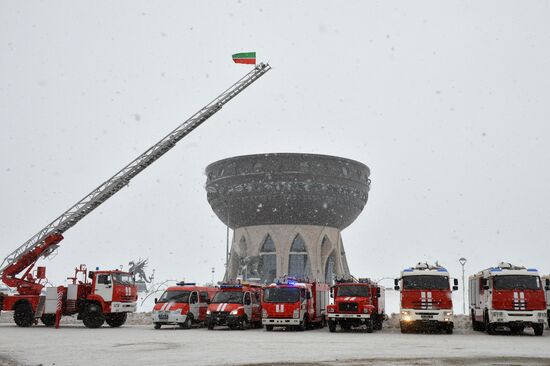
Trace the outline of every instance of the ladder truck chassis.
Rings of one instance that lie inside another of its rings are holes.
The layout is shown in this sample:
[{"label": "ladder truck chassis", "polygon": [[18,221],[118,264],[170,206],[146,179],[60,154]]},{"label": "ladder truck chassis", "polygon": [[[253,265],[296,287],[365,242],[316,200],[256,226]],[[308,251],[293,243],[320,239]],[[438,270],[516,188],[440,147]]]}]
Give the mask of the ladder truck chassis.
[{"label": "ladder truck chassis", "polygon": [[[95,293],[100,286],[99,277],[123,275],[123,272],[111,271],[93,274],[90,282],[76,283],[76,273],[72,285],[58,287],[57,301],[54,297],[55,290],[47,288],[45,297],[42,293],[46,282],[45,267],[35,267],[39,259],[47,257],[57,250],[65,232],[74,226],[95,209],[130,183],[132,179],[170,150],[181,140],[220,110],[226,104],[271,69],[269,64],[260,63],[244,76],[154,145],[110,178],[95,189],[12,252],[0,264],[0,279],[6,286],[17,289],[17,294],[0,294],[0,311],[14,311],[14,321],[19,326],[26,327],[37,323],[39,318],[47,325],[51,325],[53,315],[46,311],[51,311],[52,305],[56,300],[56,327],[59,323],[60,315],[79,314],[85,325],[94,328],[105,320],[112,326],[118,326],[127,313],[135,311],[137,296],[137,287],[133,284],[123,284],[124,290],[117,290],[118,284],[112,283],[109,288],[116,291],[109,295],[107,290],[104,294],[108,299]],[[116,301],[118,296],[124,297],[125,301]]]}]

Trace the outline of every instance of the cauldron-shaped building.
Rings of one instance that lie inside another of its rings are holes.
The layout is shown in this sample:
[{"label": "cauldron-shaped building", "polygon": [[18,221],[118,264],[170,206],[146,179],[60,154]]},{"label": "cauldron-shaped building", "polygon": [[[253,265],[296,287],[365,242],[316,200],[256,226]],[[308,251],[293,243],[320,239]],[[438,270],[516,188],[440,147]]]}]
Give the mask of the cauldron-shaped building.
[{"label": "cauldron-shaped building", "polygon": [[212,163],[206,169],[207,180],[206,185],[207,199],[218,218],[234,231],[229,260],[224,280],[245,279],[258,279],[262,282],[272,282],[275,278],[286,275],[332,282],[333,276],[350,274],[340,232],[352,223],[361,212],[367,202],[370,184],[368,167],[360,162],[338,157],[312,154],[273,153],[233,157]]}]

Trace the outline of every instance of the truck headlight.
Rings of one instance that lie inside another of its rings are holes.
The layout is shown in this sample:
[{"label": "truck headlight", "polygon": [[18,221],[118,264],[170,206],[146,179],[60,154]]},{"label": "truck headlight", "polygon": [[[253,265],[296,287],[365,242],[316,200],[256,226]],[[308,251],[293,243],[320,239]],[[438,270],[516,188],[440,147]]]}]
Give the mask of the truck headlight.
[{"label": "truck headlight", "polygon": [[264,308],[262,311],[262,318],[267,318],[268,316],[267,312]]},{"label": "truck headlight", "polygon": [[335,309],[331,307],[330,307],[327,309],[329,313],[334,313],[335,311]]},{"label": "truck headlight", "polygon": [[494,317],[501,317],[505,314],[503,312],[499,311],[493,311],[492,314]]},{"label": "truck headlight", "polygon": [[293,318],[297,319],[298,317],[299,319],[299,309],[295,309],[297,310],[294,310],[293,314]]},{"label": "truck headlight", "polygon": [[401,319],[406,322],[408,322],[412,320],[411,315],[409,311],[402,311],[401,314]]},{"label": "truck headlight", "polygon": [[364,309],[363,307],[363,313],[368,314],[369,313],[369,309],[365,307]]},{"label": "truck headlight", "polygon": [[453,311],[446,311],[445,313],[444,311],[444,315],[445,317],[449,317],[453,316]]},{"label": "truck headlight", "polygon": [[211,315],[211,312],[209,308],[206,312],[207,315]]},{"label": "truck headlight", "polygon": [[545,318],[547,317],[547,313],[541,312],[539,312],[538,315],[538,317]]},{"label": "truck headlight", "polygon": [[231,311],[230,314],[231,315],[237,315],[238,314],[238,310],[240,309],[235,309]]}]

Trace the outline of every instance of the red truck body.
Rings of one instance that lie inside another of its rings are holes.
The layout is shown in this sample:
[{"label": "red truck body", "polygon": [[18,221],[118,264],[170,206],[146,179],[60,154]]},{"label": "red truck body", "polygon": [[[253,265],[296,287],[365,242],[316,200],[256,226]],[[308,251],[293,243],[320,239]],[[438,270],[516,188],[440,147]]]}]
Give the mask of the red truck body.
[{"label": "red truck body", "polygon": [[220,286],[219,290],[212,299],[207,311],[205,321],[208,329],[212,330],[216,326],[227,326],[231,329],[247,329],[251,327],[256,327],[258,328],[262,326],[261,317],[262,312],[261,303],[261,295],[262,289],[260,285],[252,284],[226,284]]},{"label": "red truck body", "polygon": [[155,329],[160,329],[162,325],[178,325],[183,328],[188,329],[194,324],[200,324],[205,322],[208,306],[218,289],[214,287],[201,286],[197,286],[193,283],[179,283],[175,286],[168,287],[158,300],[156,298],[152,314],[152,318]]},{"label": "red truck body", "polygon": [[490,334],[495,334],[498,329],[503,327],[508,328],[513,334],[521,334],[526,327],[531,327],[538,336],[542,336],[548,315],[545,292],[548,288],[541,279],[536,269],[528,269],[508,263],[501,263],[497,266],[479,272],[469,278],[469,302],[470,314],[473,330],[485,330]]},{"label": "red truck body", "polygon": [[453,312],[452,291],[457,290],[458,281],[454,278],[454,284],[451,288],[449,273],[446,269],[438,265],[431,266],[426,263],[418,263],[415,267],[411,267],[403,270],[400,278],[395,280],[395,290],[400,290],[400,326],[402,334],[417,330],[436,329],[443,330],[448,334],[452,334],[454,325],[453,316]]},{"label": "red truck body", "polygon": [[262,322],[266,327],[267,332],[273,330],[273,326],[282,326],[286,328],[292,328],[300,330],[309,329],[313,327],[324,327],[326,324],[326,310],[329,300],[328,296],[329,292],[329,288],[328,284],[316,282],[298,282],[291,279],[287,279],[264,287],[262,301]]},{"label": "red truck body", "polygon": [[342,329],[348,331],[353,327],[357,327],[365,325],[367,332],[370,333],[374,330],[378,330],[382,329],[382,324],[385,317],[385,294],[384,289],[368,279],[364,279],[352,280],[337,280],[335,285],[331,286],[331,295],[334,299],[334,303],[327,306],[328,320],[328,324],[330,332],[335,332],[338,324]]}]

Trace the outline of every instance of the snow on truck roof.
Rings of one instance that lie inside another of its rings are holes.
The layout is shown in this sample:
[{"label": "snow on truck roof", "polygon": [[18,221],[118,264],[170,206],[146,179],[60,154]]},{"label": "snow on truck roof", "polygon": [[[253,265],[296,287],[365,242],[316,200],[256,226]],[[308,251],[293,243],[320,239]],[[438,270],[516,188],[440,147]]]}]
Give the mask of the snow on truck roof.
[{"label": "snow on truck roof", "polygon": [[404,269],[401,273],[402,276],[408,276],[421,274],[424,275],[436,275],[434,276],[450,275],[447,269],[437,264],[433,266],[429,265],[426,263],[418,263],[415,267],[411,267]]},{"label": "snow on truck roof", "polygon": [[534,268],[526,268],[522,266],[517,266],[510,263],[506,263],[502,262],[498,266],[485,269],[470,277],[474,277],[481,276],[485,277],[490,276],[520,275],[532,275],[539,276],[538,270]]}]

